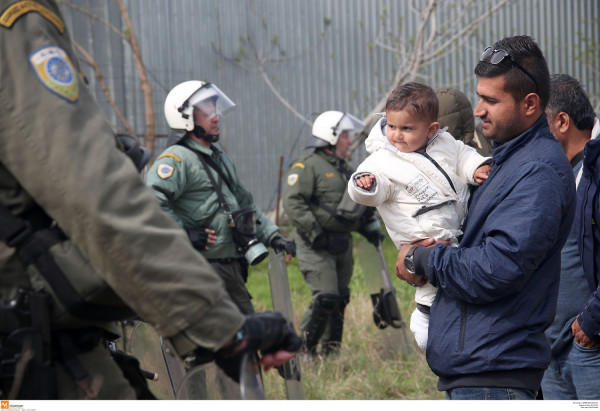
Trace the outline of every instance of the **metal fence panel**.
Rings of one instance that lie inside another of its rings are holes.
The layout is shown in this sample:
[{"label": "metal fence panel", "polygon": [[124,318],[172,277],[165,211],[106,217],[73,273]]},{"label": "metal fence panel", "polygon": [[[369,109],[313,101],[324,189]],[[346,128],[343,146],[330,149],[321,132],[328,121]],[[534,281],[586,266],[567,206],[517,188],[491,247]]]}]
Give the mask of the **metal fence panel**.
[{"label": "metal fence panel", "polygon": [[[358,116],[365,116],[386,89],[398,63],[393,54],[372,45],[384,22],[391,28],[403,27],[400,36],[407,41],[418,23],[410,9],[412,1],[390,0],[125,0],[153,88],[158,138],[155,152],[157,156],[164,147],[168,130],[163,114],[164,97],[175,84],[190,79],[210,80],[219,86],[237,105],[236,110],[223,120],[221,144],[236,163],[241,178],[264,210],[274,206],[280,156],[284,156],[286,164],[299,155],[310,134],[310,128],[302,119],[313,120],[315,113],[331,109],[348,111]],[[489,20],[455,52],[424,69],[422,81],[434,87],[452,86],[461,89],[475,103],[476,80],[472,73],[481,49],[503,37],[522,34],[533,36],[544,51],[551,71],[569,73],[582,82],[597,104],[600,100],[600,3],[596,0],[521,0],[512,2]],[[104,24],[63,3],[65,18],[75,40],[87,50],[91,50],[100,64],[111,94],[138,135],[144,135],[144,101],[135,64],[129,47]],[[114,2],[86,0],[70,2],[95,13],[126,36],[118,8]],[[100,104],[116,128],[122,127],[106,103],[94,74],[87,70],[87,76]],[[469,18],[475,19],[497,1],[475,2]],[[362,148],[354,153],[353,163],[358,164],[366,155]],[[284,106],[273,90],[293,106],[297,116]],[[262,65],[254,63],[243,69],[236,62],[237,58],[248,63],[262,60]],[[582,60],[582,54],[595,47],[596,52]]]}]

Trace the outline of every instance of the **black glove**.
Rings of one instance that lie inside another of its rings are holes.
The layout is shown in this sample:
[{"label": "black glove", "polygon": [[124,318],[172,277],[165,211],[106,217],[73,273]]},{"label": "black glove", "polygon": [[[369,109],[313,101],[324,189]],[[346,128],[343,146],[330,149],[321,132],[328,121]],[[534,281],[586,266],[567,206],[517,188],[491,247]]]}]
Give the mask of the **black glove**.
[{"label": "black glove", "polygon": [[295,257],[296,255],[296,247],[295,242],[284,238],[280,236],[276,236],[271,242],[271,246],[277,253],[285,251],[286,254],[289,254]]},{"label": "black glove", "polygon": [[324,249],[328,247],[328,237],[326,232],[322,232],[316,237],[310,245],[311,249],[315,250],[319,250]]},{"label": "black glove", "polygon": [[206,249],[208,238],[208,234],[204,228],[185,228],[186,231],[194,248],[200,251],[205,251]]},{"label": "black glove", "polygon": [[385,237],[381,231],[377,230],[376,230],[365,233],[364,235],[367,240],[376,247],[378,247],[382,242]]},{"label": "black glove", "polygon": [[[265,311],[251,314],[246,316],[246,320],[240,332],[236,333],[236,338],[232,344],[218,351],[215,355],[215,362],[229,377],[238,382],[242,358],[245,353],[253,353],[260,351],[264,354],[272,353],[282,350],[293,352],[298,351],[302,345],[302,340],[295,332],[280,312]],[[236,352],[237,347],[245,343],[242,349]]]}]

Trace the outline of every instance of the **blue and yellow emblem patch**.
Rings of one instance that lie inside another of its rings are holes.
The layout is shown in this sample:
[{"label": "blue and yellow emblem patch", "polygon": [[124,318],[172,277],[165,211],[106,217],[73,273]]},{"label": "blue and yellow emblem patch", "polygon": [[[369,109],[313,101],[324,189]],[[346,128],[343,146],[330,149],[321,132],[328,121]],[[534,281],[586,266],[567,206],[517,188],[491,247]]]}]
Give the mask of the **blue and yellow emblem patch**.
[{"label": "blue and yellow emblem patch", "polygon": [[171,166],[167,164],[159,164],[157,168],[157,172],[158,176],[162,179],[166,179],[172,176],[174,172],[174,168]]},{"label": "blue and yellow emblem patch", "polygon": [[29,58],[30,64],[42,84],[52,92],[57,95],[72,103],[76,102],[78,98],[79,86],[78,77],[75,73],[74,67],[65,51],[57,46],[49,45],[41,48],[31,54]]},{"label": "blue and yellow emblem patch", "polygon": [[287,184],[291,186],[292,186],[297,182],[299,177],[298,174],[290,174],[287,179]]}]

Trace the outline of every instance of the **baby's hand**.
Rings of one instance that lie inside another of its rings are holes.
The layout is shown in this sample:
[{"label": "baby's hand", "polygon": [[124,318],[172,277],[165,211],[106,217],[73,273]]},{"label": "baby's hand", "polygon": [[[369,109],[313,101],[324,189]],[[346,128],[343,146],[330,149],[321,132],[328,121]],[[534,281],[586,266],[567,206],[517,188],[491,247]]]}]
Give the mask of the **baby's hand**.
[{"label": "baby's hand", "polygon": [[366,174],[359,177],[355,180],[356,185],[361,188],[365,190],[370,190],[373,185],[373,183],[375,180],[375,176],[370,174]]},{"label": "baby's hand", "polygon": [[486,180],[489,175],[491,170],[491,166],[487,165],[484,165],[477,168],[474,173],[474,179],[476,183],[481,184]]}]

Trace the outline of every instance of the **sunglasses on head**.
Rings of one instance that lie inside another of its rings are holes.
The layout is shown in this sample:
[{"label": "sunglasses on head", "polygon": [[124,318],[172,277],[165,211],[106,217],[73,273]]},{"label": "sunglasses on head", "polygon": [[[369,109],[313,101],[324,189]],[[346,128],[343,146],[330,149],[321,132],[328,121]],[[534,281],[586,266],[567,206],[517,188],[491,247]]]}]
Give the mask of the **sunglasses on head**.
[{"label": "sunglasses on head", "polygon": [[535,91],[537,94],[538,86],[537,82],[532,75],[513,59],[507,51],[500,49],[495,49],[489,45],[483,52],[480,57],[480,62],[488,62],[494,65],[501,63],[507,57],[513,64],[515,66],[528,76],[535,84]]}]

